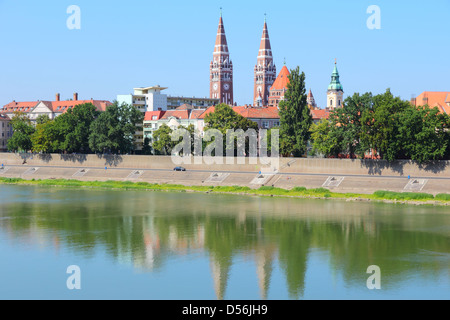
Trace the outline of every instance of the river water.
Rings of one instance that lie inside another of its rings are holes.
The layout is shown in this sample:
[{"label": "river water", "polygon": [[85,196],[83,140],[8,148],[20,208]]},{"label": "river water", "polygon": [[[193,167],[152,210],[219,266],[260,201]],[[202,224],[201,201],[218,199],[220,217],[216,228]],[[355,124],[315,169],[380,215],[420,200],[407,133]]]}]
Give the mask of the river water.
[{"label": "river water", "polygon": [[[0,299],[167,299],[171,300],[228,299],[236,300],[283,299],[450,299],[450,213],[448,207],[396,205],[377,203],[256,197],[212,194],[98,190],[0,185]],[[367,273],[369,266],[379,266],[379,271]],[[80,289],[69,290],[68,282],[79,285]],[[380,285],[380,289],[369,290],[368,283]],[[76,265],[78,270],[67,269]]]}]

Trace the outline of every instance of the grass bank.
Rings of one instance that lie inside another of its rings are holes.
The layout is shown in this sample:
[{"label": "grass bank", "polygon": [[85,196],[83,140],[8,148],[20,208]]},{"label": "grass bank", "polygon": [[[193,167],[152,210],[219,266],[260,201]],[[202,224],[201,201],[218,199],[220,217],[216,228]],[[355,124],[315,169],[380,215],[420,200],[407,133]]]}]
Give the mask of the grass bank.
[{"label": "grass bank", "polygon": [[6,178],[0,177],[0,184],[29,185],[85,188],[108,189],[131,190],[164,191],[187,192],[221,193],[254,195],[280,197],[314,198],[327,199],[342,199],[358,201],[382,201],[392,203],[406,203],[423,204],[450,205],[450,194],[440,194],[435,196],[431,194],[423,193],[402,193],[386,191],[378,191],[373,194],[341,193],[333,192],[326,188],[308,189],[304,187],[296,187],[290,190],[268,186],[264,186],[258,189],[252,189],[248,187],[236,186],[189,186],[170,184],[155,184],[144,182],[120,181],[85,181],[60,179],[38,180],[27,180],[19,178]]}]

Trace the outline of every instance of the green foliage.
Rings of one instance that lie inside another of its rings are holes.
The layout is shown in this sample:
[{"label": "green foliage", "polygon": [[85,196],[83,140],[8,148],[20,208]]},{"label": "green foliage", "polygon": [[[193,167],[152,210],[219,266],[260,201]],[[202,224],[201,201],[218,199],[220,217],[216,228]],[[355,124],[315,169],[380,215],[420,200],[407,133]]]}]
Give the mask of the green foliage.
[{"label": "green foliage", "polygon": [[283,156],[290,156],[292,155],[298,157],[305,155],[307,148],[307,144],[310,137],[310,128],[312,124],[312,117],[309,109],[307,105],[307,97],[305,85],[305,76],[304,72],[300,73],[300,69],[298,66],[296,69],[292,70],[289,76],[290,83],[288,84],[287,91],[285,94],[285,100],[280,102],[279,108],[280,122],[280,151]]},{"label": "green foliage", "polygon": [[431,200],[435,198],[432,194],[422,193],[407,193],[409,192],[402,193],[387,191],[378,191],[374,193],[374,196],[381,199],[398,200]]},{"label": "green foliage", "polygon": [[[223,137],[223,153],[227,155],[227,134],[229,130],[237,131],[238,130],[243,130],[245,134],[250,128],[258,132],[258,124],[248,119],[237,113],[228,105],[223,103],[216,106],[213,112],[210,113],[205,116],[205,131],[213,129],[220,131]],[[230,153],[237,155],[238,145],[239,142],[236,136],[232,139],[234,150],[229,150]],[[248,155],[249,149],[249,138],[245,137],[245,145],[243,149]],[[203,144],[203,150],[208,145],[214,143],[214,141]]]},{"label": "green foliage", "polygon": [[335,126],[333,126],[329,120],[323,119],[317,124],[312,124],[310,131],[311,131],[312,147],[314,153],[318,153],[327,157],[337,156],[341,151],[339,138],[333,133],[337,131]]},{"label": "green foliage", "polygon": [[176,143],[172,141],[171,135],[173,131],[170,127],[165,124],[164,124],[158,128],[153,134],[153,137],[154,141],[152,146],[156,153],[156,154],[161,155],[170,155],[173,148],[175,147]]},{"label": "green foliage", "polygon": [[382,158],[391,161],[403,158],[402,153],[398,143],[399,129],[397,115],[405,111],[406,109],[411,108],[409,102],[401,100],[399,97],[394,97],[389,89],[385,93],[374,97],[373,102],[373,108],[364,110],[362,118],[362,131],[360,141],[366,146],[370,146],[370,148],[375,150]]},{"label": "green foliage", "polygon": [[304,192],[308,189],[305,187],[294,187],[294,188],[290,190],[293,192]]},{"label": "green foliage", "polygon": [[13,135],[8,141],[8,151],[28,151],[32,149],[32,142],[31,137],[35,130],[35,129],[31,123],[30,119],[24,113],[16,112],[11,120],[11,125],[13,129]]},{"label": "green foliage", "polygon": [[117,153],[121,154],[130,153],[134,150],[134,135],[135,133],[141,125],[144,117],[143,113],[132,106],[124,103],[120,105],[116,100],[112,105],[108,107],[106,111],[101,113],[90,125],[91,133],[89,137],[89,146],[92,151],[101,153],[106,152]]},{"label": "green foliage", "polygon": [[439,194],[435,196],[435,199],[438,200],[446,201],[450,201],[450,194]]},{"label": "green foliage", "polygon": [[329,157],[336,157],[341,154],[347,155],[352,158],[357,157],[363,158],[371,151],[383,159],[391,161],[401,159],[408,159],[416,161],[420,164],[435,160],[450,159],[450,117],[442,113],[436,108],[431,108],[427,106],[415,107],[397,97],[394,97],[389,89],[385,93],[373,97],[371,93],[361,95],[357,93],[346,99],[342,108],[331,112],[329,121],[324,120],[317,124],[312,126],[311,132],[313,151]]},{"label": "green foliage", "polygon": [[258,130],[258,124],[248,119],[237,113],[228,105],[223,103],[215,106],[214,112],[209,113],[205,117],[205,130],[212,129],[216,129],[220,131],[225,136],[228,130],[236,130],[241,129],[245,131],[251,129]]}]

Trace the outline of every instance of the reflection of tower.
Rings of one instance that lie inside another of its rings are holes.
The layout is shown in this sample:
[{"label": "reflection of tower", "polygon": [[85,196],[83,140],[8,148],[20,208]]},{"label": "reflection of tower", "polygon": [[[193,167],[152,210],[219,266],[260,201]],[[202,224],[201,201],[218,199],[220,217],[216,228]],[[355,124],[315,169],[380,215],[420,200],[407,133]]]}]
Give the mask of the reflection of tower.
[{"label": "reflection of tower", "polygon": [[222,16],[221,14],[213,56],[213,60],[210,64],[210,98],[219,99],[221,103],[225,103],[231,105],[233,104],[233,64],[230,58]]},{"label": "reflection of tower", "polygon": [[229,275],[230,263],[227,261],[217,259],[211,254],[211,264],[210,262],[213,277],[215,293],[218,300],[223,300],[225,296],[225,292],[227,287],[228,279]]},{"label": "reflection of tower", "polygon": [[259,251],[257,251],[256,256],[257,273],[258,277],[261,296],[262,299],[266,300],[270,284],[271,277],[273,269],[273,262],[275,249],[269,246],[265,246]]}]

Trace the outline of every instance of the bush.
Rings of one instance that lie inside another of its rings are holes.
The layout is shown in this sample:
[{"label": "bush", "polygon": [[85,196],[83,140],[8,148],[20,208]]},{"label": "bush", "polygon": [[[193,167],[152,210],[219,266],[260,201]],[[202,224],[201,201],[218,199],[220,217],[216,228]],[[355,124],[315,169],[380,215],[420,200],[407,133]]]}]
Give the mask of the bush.
[{"label": "bush", "polygon": [[378,191],[374,193],[375,197],[384,199],[393,200],[431,200],[435,197],[431,194],[423,193],[407,193],[409,192],[402,193],[387,191]]},{"label": "bush", "polygon": [[307,191],[307,188],[305,187],[296,187],[291,190],[293,192],[303,192]]},{"label": "bush", "polygon": [[436,195],[435,199],[438,200],[446,201],[450,201],[450,194],[439,194],[437,195]]}]

